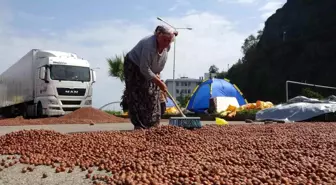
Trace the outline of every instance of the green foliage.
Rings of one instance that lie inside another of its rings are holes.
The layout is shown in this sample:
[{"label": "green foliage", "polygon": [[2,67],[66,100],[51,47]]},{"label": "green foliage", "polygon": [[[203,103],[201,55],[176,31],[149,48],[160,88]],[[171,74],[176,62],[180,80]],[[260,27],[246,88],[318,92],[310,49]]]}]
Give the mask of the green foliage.
[{"label": "green foliage", "polygon": [[219,68],[215,65],[211,65],[209,68],[208,72],[210,73],[210,77],[211,79],[211,74],[214,73],[216,74],[216,78],[224,79],[227,74],[227,72],[225,71],[219,71]]},{"label": "green foliage", "polygon": [[257,35],[256,40],[257,38],[258,42],[263,34],[263,30],[259,30],[257,33]]},{"label": "green foliage", "polygon": [[218,73],[217,72],[217,77],[216,78],[222,79],[226,78],[227,74],[227,72],[223,71]]},{"label": "green foliage", "polygon": [[[336,39],[335,35],[336,27],[336,23],[335,11],[333,7],[335,1],[330,0],[326,1],[312,1],[296,3],[289,1],[265,22],[265,30],[257,34],[261,36],[249,36],[245,41],[242,47],[243,56],[242,63],[231,67],[228,72],[227,77],[233,83],[237,85],[244,94],[245,98],[252,102],[259,100],[266,100],[277,104],[284,101],[286,97],[285,82],[289,80],[327,86],[336,86],[336,74],[334,70],[336,67],[335,58],[336,60]],[[293,85],[289,89],[289,95],[292,96],[304,95],[310,97],[320,98],[335,94],[335,91],[319,90],[319,94],[307,89],[303,90],[299,87]],[[300,9],[300,15],[294,10]],[[295,13],[295,18],[292,17]]]},{"label": "green foliage", "polygon": [[256,109],[244,109],[246,110],[242,110],[238,112],[237,111],[237,115],[254,115],[260,110]]},{"label": "green foliage", "polygon": [[310,88],[305,88],[302,90],[302,94],[301,92],[302,96],[304,96],[310,98],[315,98],[320,100],[324,98],[322,95],[317,92],[312,91]]},{"label": "green foliage", "polygon": [[[248,56],[252,56],[255,49],[263,33],[262,29],[257,32],[257,36],[251,35],[246,38],[241,48],[242,52],[244,55],[245,56],[238,60],[236,64],[233,64],[229,70],[229,71],[222,71],[220,72],[217,66],[214,65],[210,66],[209,71],[209,73],[217,73],[217,78],[223,79],[228,77],[229,72],[231,70],[240,69],[237,71],[242,72],[241,67],[242,69],[242,64],[247,60],[246,57]],[[236,77],[238,78],[240,77],[237,76],[245,77],[245,75],[237,72],[237,74],[232,74]],[[241,80],[244,78],[239,78],[241,79]],[[231,74],[230,74],[231,76],[233,75]]]},{"label": "green foliage", "polygon": [[[283,88],[284,84],[279,84],[275,82],[270,81],[270,76],[273,76],[273,71],[270,70],[271,65],[269,61],[265,62],[266,53],[258,47],[259,41],[262,37],[263,31],[259,30],[256,36],[252,35],[245,39],[242,48],[243,57],[237,61],[237,63],[231,66],[227,73],[226,78],[230,79],[232,83],[236,84],[244,94],[245,98],[251,101],[256,101],[260,99],[266,99],[271,101],[275,101],[271,97],[278,92],[284,91]],[[278,64],[273,64],[274,67]]]},{"label": "green foliage", "polygon": [[234,119],[238,120],[243,121],[247,119],[249,119],[254,120],[256,115],[256,113],[260,110],[251,109],[253,110],[244,110],[237,112],[234,118]]},{"label": "green foliage", "polygon": [[245,55],[252,49],[256,47],[263,33],[262,29],[257,32],[257,36],[253,35],[248,36],[244,41],[244,42],[241,48],[243,54]]},{"label": "green foliage", "polygon": [[211,65],[208,71],[210,73],[218,73],[219,72],[219,68],[215,65]]},{"label": "green foliage", "polygon": [[192,95],[186,95],[180,94],[180,96],[179,96],[175,99],[179,102],[179,106],[184,107],[186,107],[189,100],[190,100],[191,96]]},{"label": "green foliage", "polygon": [[224,119],[230,120],[243,121],[247,119],[252,119],[254,121],[256,113],[260,110],[254,109],[249,109],[251,110],[245,109],[247,110],[242,110],[235,113],[237,114],[233,117],[228,117],[228,115],[224,116],[221,115],[222,111],[221,113],[213,114],[217,117],[220,117]]},{"label": "green foliage", "polygon": [[122,112],[120,111],[106,110],[105,111],[106,113],[114,115],[122,115]]},{"label": "green foliage", "polygon": [[[320,2],[314,1],[318,6],[307,9],[302,8],[302,14],[294,20],[288,19],[287,13],[289,16],[291,10],[286,10],[278,11],[267,23],[267,29],[263,32],[258,33],[259,36],[249,36],[245,41],[242,47],[243,56],[240,62],[230,68],[226,77],[237,85],[244,94],[245,98],[253,102],[257,100],[267,100],[277,104],[285,100],[285,84],[286,80],[299,81],[305,81],[308,83],[330,86],[336,86],[334,69],[336,64],[332,62],[336,58],[335,52],[336,38],[333,36],[336,30],[335,23],[335,19],[329,16],[335,11]],[[320,98],[333,94],[332,92],[328,92],[319,94],[308,89],[301,90],[295,87],[291,87],[288,92],[294,96],[301,95],[309,97]],[[319,17],[320,21],[308,21],[312,17]],[[279,26],[282,25],[288,25],[286,28]],[[286,30],[286,40],[283,34]],[[284,22],[279,21],[280,17]]]},{"label": "green foliage", "polygon": [[[106,60],[108,64],[109,68],[108,72],[110,77],[111,76],[117,78],[122,82],[126,81],[125,80],[124,73],[124,59],[126,55],[124,52],[122,55],[117,55],[113,58],[107,58]],[[121,101],[120,105],[122,108],[124,112],[128,111],[128,106],[125,100],[126,100],[126,95],[125,91],[126,89],[124,87],[123,94],[121,97]]]},{"label": "green foliage", "polygon": [[125,55],[124,53],[121,55],[117,55],[113,58],[108,58],[106,59],[109,67],[109,72],[108,70],[109,76],[111,76],[117,78],[122,82],[124,82],[125,78],[124,77],[124,68],[123,70],[124,63],[124,59]]},{"label": "green foliage", "polygon": [[253,35],[249,35],[251,36],[247,36],[249,37],[245,39],[244,42],[243,46],[241,47],[242,53],[246,55],[247,52],[252,48],[256,46],[258,42],[257,38]]},{"label": "green foliage", "polygon": [[121,97],[121,101],[120,105],[122,109],[124,112],[128,112],[128,105],[126,99],[127,95],[126,94],[126,87],[124,87],[123,93]]}]

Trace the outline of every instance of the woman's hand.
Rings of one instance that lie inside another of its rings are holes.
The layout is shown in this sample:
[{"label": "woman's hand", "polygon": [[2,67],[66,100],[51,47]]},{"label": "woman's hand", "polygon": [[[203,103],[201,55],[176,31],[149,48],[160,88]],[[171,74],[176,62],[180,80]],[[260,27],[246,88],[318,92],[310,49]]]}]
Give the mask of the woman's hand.
[{"label": "woman's hand", "polygon": [[161,74],[158,74],[156,75],[159,80],[161,83],[162,84],[157,84],[163,92],[167,92],[167,90],[168,92],[167,87],[163,80],[161,80],[160,75]]},{"label": "woman's hand", "polygon": [[158,86],[159,86],[160,90],[164,91],[162,92],[167,92],[168,91],[167,88],[166,84],[162,81],[161,80],[158,74],[157,76],[156,74],[155,79],[154,77],[152,81]]},{"label": "woman's hand", "polygon": [[167,92],[168,90],[166,84],[160,80],[159,81],[160,83],[158,85],[160,89],[164,92]]}]

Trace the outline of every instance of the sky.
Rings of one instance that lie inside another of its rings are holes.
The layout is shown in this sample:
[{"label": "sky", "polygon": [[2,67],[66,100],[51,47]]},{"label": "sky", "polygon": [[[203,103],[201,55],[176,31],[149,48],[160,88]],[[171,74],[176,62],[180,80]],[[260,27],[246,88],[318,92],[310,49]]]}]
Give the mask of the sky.
[{"label": "sky", "polygon": [[[286,2],[285,0],[165,0],[158,1],[154,0],[124,0],[117,3],[110,0],[91,1],[75,0],[60,0],[56,1],[36,0],[32,1],[20,0],[0,0],[0,74],[16,62],[24,55],[32,49],[41,49],[61,51],[74,53],[90,62],[92,68],[96,68],[97,81],[94,85],[93,98],[93,106],[98,108],[107,103],[120,100],[124,85],[118,79],[108,76],[108,67],[106,58],[115,56],[131,50],[140,39],[153,33],[156,26],[163,23],[156,19],[159,17],[174,26],[180,28],[191,27],[192,30],[179,30],[179,34],[176,40],[176,69],[175,78],[186,76],[190,78],[198,78],[204,75],[213,63],[221,70],[227,70],[229,65],[236,63],[238,59],[242,57],[241,48],[243,41],[248,35],[253,34],[264,27],[264,21]],[[163,79],[171,79],[173,75],[173,50],[170,51],[166,66],[162,73]]]}]

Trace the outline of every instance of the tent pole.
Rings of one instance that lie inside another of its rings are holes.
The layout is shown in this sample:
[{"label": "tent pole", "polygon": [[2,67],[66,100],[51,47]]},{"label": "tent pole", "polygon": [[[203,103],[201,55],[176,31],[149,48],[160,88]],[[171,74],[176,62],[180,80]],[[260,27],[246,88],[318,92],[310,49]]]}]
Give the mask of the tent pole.
[{"label": "tent pole", "polygon": [[285,86],[286,84],[286,102],[288,102],[288,82],[287,80]]}]

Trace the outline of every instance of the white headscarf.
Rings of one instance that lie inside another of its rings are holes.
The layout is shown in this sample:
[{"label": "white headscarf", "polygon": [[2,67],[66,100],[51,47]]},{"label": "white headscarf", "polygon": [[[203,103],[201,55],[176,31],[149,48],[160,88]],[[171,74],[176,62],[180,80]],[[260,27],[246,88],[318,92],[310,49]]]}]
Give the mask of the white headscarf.
[{"label": "white headscarf", "polygon": [[172,28],[162,25],[158,25],[160,26],[157,26],[154,32],[155,35],[157,35],[161,33],[164,34],[168,34],[172,36],[174,41],[175,37],[176,35],[177,37],[177,32]]}]

